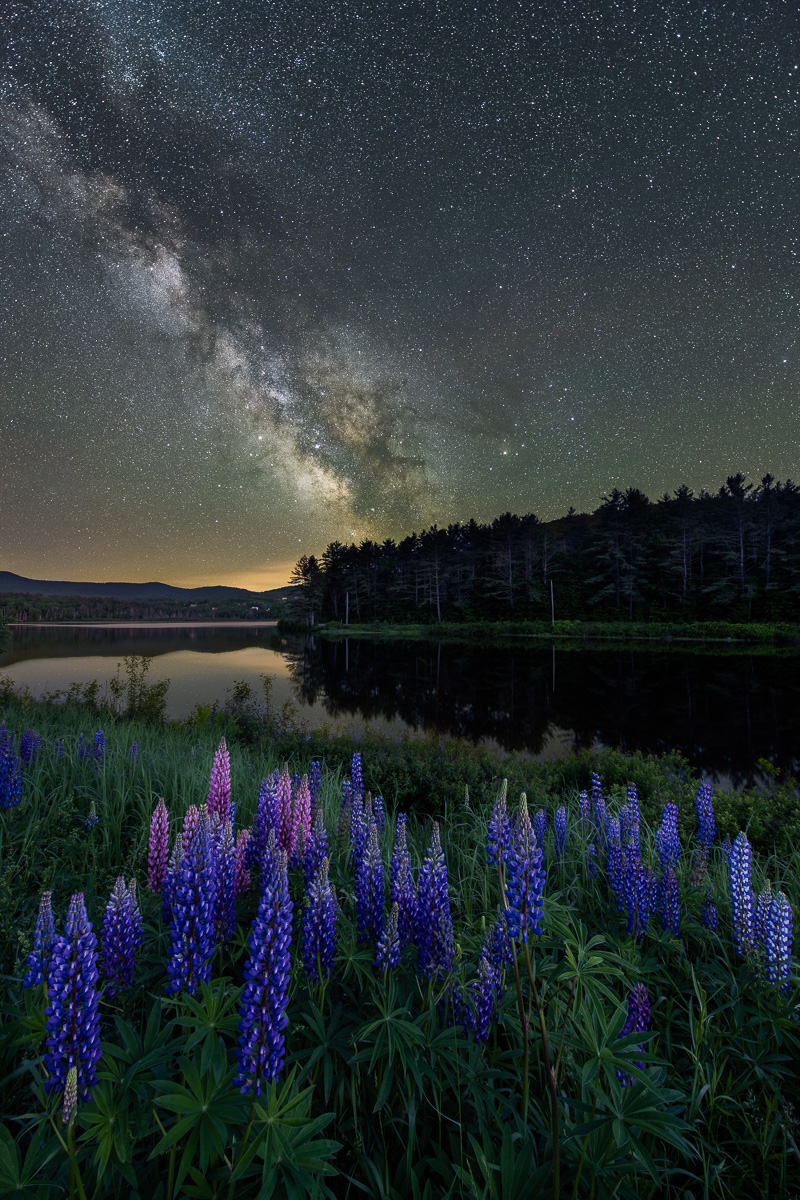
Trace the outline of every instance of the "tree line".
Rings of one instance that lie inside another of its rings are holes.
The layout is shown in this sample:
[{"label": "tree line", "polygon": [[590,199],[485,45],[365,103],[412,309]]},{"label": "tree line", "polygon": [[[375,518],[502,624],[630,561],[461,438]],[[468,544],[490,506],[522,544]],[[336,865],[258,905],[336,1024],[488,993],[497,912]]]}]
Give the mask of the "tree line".
[{"label": "tree line", "polygon": [[272,600],[268,603],[254,599],[218,601],[214,604],[203,600],[189,604],[179,600],[125,599],[110,597],[67,597],[22,593],[7,593],[0,596],[0,620],[14,621],[139,620],[275,619],[283,613],[283,602]]},{"label": "tree line", "polygon": [[431,623],[495,619],[691,620],[796,621],[800,607],[800,487],[790,480],[782,483],[767,473],[756,486],[739,473],[728,477],[716,493],[682,486],[653,503],[639,488],[612,489],[592,513],[578,513],[571,507],[565,516],[545,523],[531,513],[521,516],[506,512],[485,525],[474,520],[412,533],[399,542],[330,543],[320,557],[303,555],[292,572],[291,611],[311,625],[323,620],[349,623],[378,621]]}]

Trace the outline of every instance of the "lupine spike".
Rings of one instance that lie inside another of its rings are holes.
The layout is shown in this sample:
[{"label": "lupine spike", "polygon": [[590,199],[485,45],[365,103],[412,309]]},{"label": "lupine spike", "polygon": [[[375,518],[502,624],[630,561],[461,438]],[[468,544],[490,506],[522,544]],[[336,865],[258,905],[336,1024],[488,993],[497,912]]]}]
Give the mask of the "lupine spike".
[{"label": "lupine spike", "polygon": [[793,916],[791,907],[787,898],[780,890],[772,899],[766,923],[765,945],[766,955],[766,969],[768,981],[772,984],[780,984],[785,991],[791,988],[791,959]]},{"label": "lupine spike", "polygon": [[545,880],[542,851],[538,845],[529,815],[524,795],[521,801],[515,830],[511,840],[506,861],[507,873],[507,900],[506,917],[512,939],[518,937],[527,943],[529,931],[536,935],[541,934],[542,896]]},{"label": "lupine spike", "polygon": [[509,849],[511,834],[511,825],[507,810],[507,780],[504,779],[488,822],[487,827],[486,845],[487,865],[500,864],[504,861]]},{"label": "lupine spike", "polygon": [[676,938],[680,938],[680,903],[677,877],[673,867],[669,866],[666,870],[661,882],[661,918],[663,928],[673,934]]},{"label": "lupine spike", "polygon": [[211,961],[215,945],[214,928],[215,886],[213,852],[210,823],[206,806],[203,807],[189,845],[185,847],[181,864],[176,870],[172,896],[171,953],[167,965],[169,980],[167,994],[174,994],[183,990],[194,996],[199,984],[210,979]]},{"label": "lupine spike", "polygon": [[740,956],[750,953],[753,943],[753,896],[751,883],[752,861],[752,849],[744,832],[740,832],[734,841],[728,863],[728,874],[734,944],[737,952]]},{"label": "lupine spike", "polygon": [[661,825],[656,833],[656,840],[662,871],[666,871],[670,867],[674,868],[678,860],[681,849],[677,825],[678,809],[675,803],[667,803],[664,807]]},{"label": "lupine spike", "polygon": [[477,1042],[486,1042],[496,1010],[499,987],[498,975],[487,956],[483,954],[479,961],[477,976],[469,987],[470,1015],[469,1026]]},{"label": "lupine spike", "polygon": [[226,741],[223,735],[215,753],[210,774],[207,802],[208,812],[211,817],[217,816],[223,825],[230,815],[231,795],[230,759]]},{"label": "lupine spike", "polygon": [[355,882],[356,904],[356,917],[359,941],[377,940],[382,932],[384,920],[384,892],[385,886],[384,871],[379,848],[377,827],[373,821],[370,826],[366,849],[361,859],[356,865]]},{"label": "lupine spike", "polygon": [[301,953],[306,974],[312,982],[324,982],[330,977],[333,967],[335,948],[335,934],[337,914],[334,894],[329,881],[329,860],[324,856],[318,870],[308,888],[301,924]]},{"label": "lupine spike", "polygon": [[52,891],[46,891],[41,895],[34,935],[34,944],[32,952],[28,955],[27,962],[28,969],[23,980],[23,987],[29,988],[37,985],[46,979],[55,936],[55,929],[51,903]]},{"label": "lupine spike", "polygon": [[105,760],[106,742],[105,736],[103,730],[97,730],[93,737],[92,756],[98,764],[103,765]]},{"label": "lupine spike", "polygon": [[696,808],[698,819],[698,833],[697,838],[699,845],[709,849],[716,837],[716,827],[712,803],[713,789],[711,785],[703,783],[699,786],[696,798]]},{"label": "lupine spike", "polygon": [[538,846],[543,849],[545,836],[547,827],[547,813],[545,808],[539,808],[534,815],[533,822],[533,830]]},{"label": "lupine spike", "polygon": [[767,881],[756,902],[754,915],[753,930],[754,945],[763,947],[766,943],[768,915],[773,898],[771,884]]},{"label": "lupine spike", "polygon": [[[619,1037],[621,1039],[631,1034],[647,1032],[650,1022],[650,1002],[644,985],[640,983],[636,985],[629,994],[628,1003],[627,1018]],[[634,1081],[631,1075],[621,1070],[617,1070],[617,1075],[623,1087],[632,1085]],[[639,1069],[644,1069],[644,1064],[638,1060],[635,1064]],[[639,1051],[643,1050],[640,1044]]]},{"label": "lupine spike", "polygon": [[47,1092],[64,1090],[70,1068],[76,1068],[76,1087],[79,1098],[88,1101],[96,1081],[96,1067],[102,1055],[99,1036],[100,1022],[98,1007],[97,939],[87,918],[83,894],[77,893],[72,896],[65,925],[65,935],[55,937],[46,978],[49,1002],[45,1010],[47,1035],[44,1065],[50,1076],[45,1085]]},{"label": "lupine spike", "polygon": [[169,817],[164,798],[160,797],[151,819],[148,847],[148,886],[150,891],[157,894],[161,892],[168,865],[169,850],[168,846],[169,834]]},{"label": "lupine spike", "polygon": [[567,822],[566,809],[563,805],[557,808],[554,825],[555,835],[555,855],[557,859],[563,859],[565,851],[567,832]]},{"label": "lupine spike", "polygon": [[395,902],[392,906],[384,928],[376,947],[376,953],[373,965],[380,968],[384,974],[387,969],[394,970],[400,965],[401,951],[399,935],[399,905]]},{"label": "lupine spike", "polygon": [[247,866],[248,851],[251,838],[251,829],[242,829],[237,833],[235,855],[235,892],[237,897],[249,891],[251,884],[251,876]]},{"label": "lupine spike", "polygon": [[126,886],[123,876],[118,876],[106,909],[101,938],[100,966],[107,981],[106,993],[112,999],[134,982],[136,953],[140,939],[140,932],[137,919],[140,915],[134,898]]},{"label": "lupine spike", "polygon": [[431,842],[420,871],[417,893],[416,939],[419,971],[428,978],[439,978],[450,971],[453,962],[454,944],[448,889],[447,869],[441,843],[438,823],[434,821]]}]

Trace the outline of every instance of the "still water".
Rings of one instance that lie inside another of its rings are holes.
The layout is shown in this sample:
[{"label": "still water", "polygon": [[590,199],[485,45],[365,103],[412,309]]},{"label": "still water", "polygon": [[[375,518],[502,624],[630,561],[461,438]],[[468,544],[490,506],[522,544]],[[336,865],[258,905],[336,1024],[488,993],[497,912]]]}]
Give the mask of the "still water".
[{"label": "still water", "polygon": [[656,751],[677,748],[709,779],[740,787],[760,778],[756,763],[761,757],[794,772],[800,765],[800,649],[765,651],[606,648],[587,650],[569,643],[508,646],[357,639],[303,641],[278,637],[273,623],[219,622],[149,625],[16,626],[11,646],[0,657],[0,673],[37,694],[96,679],[106,685],[127,654],[152,656],[149,681],[169,678],[168,711],[172,717],[186,717],[199,704],[222,702],[235,681],[245,680],[258,690],[262,674],[273,678],[273,704],[291,700],[308,726],[361,732],[365,727],[393,734],[431,731],[549,760],[569,750],[602,745]]}]

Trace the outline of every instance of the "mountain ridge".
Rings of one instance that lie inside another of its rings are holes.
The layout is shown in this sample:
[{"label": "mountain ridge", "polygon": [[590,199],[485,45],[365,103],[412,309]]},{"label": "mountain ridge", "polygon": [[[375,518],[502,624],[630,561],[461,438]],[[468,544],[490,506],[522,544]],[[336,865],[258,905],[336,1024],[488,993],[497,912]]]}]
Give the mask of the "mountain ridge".
[{"label": "mountain ridge", "polygon": [[194,601],[264,599],[287,594],[292,585],[260,592],[223,585],[211,585],[194,588],[184,588],[155,581],[141,583],[113,582],[105,583],[30,579],[8,571],[0,571],[0,594],[27,594],[66,597],[103,597],[127,600],[141,599]]}]

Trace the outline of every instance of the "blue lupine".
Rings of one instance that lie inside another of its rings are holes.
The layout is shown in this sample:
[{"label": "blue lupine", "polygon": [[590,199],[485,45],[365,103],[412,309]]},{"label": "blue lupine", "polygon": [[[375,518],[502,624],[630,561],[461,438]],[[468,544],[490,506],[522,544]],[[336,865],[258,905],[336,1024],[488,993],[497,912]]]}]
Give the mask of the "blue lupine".
[{"label": "blue lupine", "polygon": [[410,860],[407,845],[407,818],[403,812],[397,815],[395,840],[390,865],[390,904],[397,903],[399,911],[398,926],[401,947],[407,945],[413,938],[417,904],[417,900],[410,869]]},{"label": "blue lupine", "polygon": [[434,821],[431,841],[420,871],[417,893],[417,914],[415,935],[418,957],[418,970],[428,978],[438,978],[450,971],[453,962],[454,946],[452,922],[449,899],[447,870],[441,843],[438,823]]},{"label": "blue lupine", "polygon": [[554,845],[556,858],[561,859],[564,855],[566,845],[567,827],[566,808],[563,806],[559,806],[556,811],[554,826],[555,836],[555,841]]},{"label": "blue lupine", "polygon": [[592,817],[595,829],[595,839],[598,861],[602,859],[605,852],[605,842],[606,832],[605,828],[606,810],[606,804],[603,794],[602,785],[599,775],[593,772],[591,776],[591,791]]},{"label": "blue lupine", "polygon": [[306,973],[312,982],[323,982],[329,978],[332,971],[335,951],[336,905],[329,878],[329,861],[325,856],[308,888],[301,923],[301,953]]},{"label": "blue lupine", "polygon": [[55,929],[51,903],[52,891],[46,891],[41,895],[34,935],[33,949],[25,961],[28,968],[23,980],[23,987],[28,988],[36,986],[46,978],[55,935]]},{"label": "blue lupine", "polygon": [[245,861],[247,868],[253,872],[257,879],[263,869],[266,857],[270,830],[275,830],[277,836],[280,824],[279,798],[278,793],[279,773],[275,770],[269,777],[261,781],[256,811],[247,848]]},{"label": "blue lupine", "polygon": [[351,781],[352,793],[353,799],[363,797],[363,781],[362,758],[360,752],[355,752],[352,757],[351,768]]},{"label": "blue lupine", "polygon": [[82,733],[78,735],[77,746],[78,757],[81,762],[91,756],[91,747],[86,742]]},{"label": "blue lupine", "polygon": [[500,864],[504,861],[510,844],[511,836],[511,825],[507,810],[507,780],[504,779],[487,824],[486,847],[487,865]]},{"label": "blue lupine", "polygon": [[516,826],[506,861],[507,873],[507,906],[505,915],[509,925],[509,933],[512,938],[521,937],[523,942],[527,942],[529,931],[536,935],[541,934],[542,896],[545,880],[545,871],[542,864],[543,856],[534,833],[528,812],[526,799],[522,796]]},{"label": "blue lupine", "polygon": [[724,858],[729,862],[732,851],[732,845],[730,837],[727,833],[721,842],[721,847]]},{"label": "blue lupine", "polygon": [[399,925],[399,910],[398,903],[393,903],[389,915],[377,944],[375,957],[373,965],[380,968],[384,974],[387,969],[393,970],[399,965],[401,957],[401,949],[398,929]]},{"label": "blue lupine", "polygon": [[236,845],[233,829],[233,821],[230,816],[217,831],[214,861],[216,876],[215,903],[215,914],[217,938],[220,944],[225,945],[233,938],[236,927]]},{"label": "blue lupine", "polygon": [[606,873],[608,883],[616,903],[617,909],[621,912],[624,906],[624,870],[626,857],[622,850],[621,844],[620,823],[616,818],[608,818],[606,823],[607,835],[607,850]]},{"label": "blue lupine", "polygon": [[547,813],[545,808],[539,808],[535,813],[533,819],[533,831],[538,845],[543,851],[545,835],[547,827]]},{"label": "blue lupine", "polygon": [[658,886],[656,877],[651,868],[645,868],[641,861],[632,855],[626,855],[626,861],[623,873],[623,898],[628,917],[626,931],[636,938],[643,936],[650,916],[657,908]]},{"label": "blue lupine", "polygon": [[97,825],[99,821],[99,817],[96,811],[95,802],[93,799],[90,803],[90,807],[89,812],[84,822],[84,827],[88,829]]},{"label": "blue lupine", "polygon": [[317,808],[308,842],[305,848],[303,862],[303,869],[307,888],[317,873],[324,858],[328,856],[329,849],[327,832],[324,822],[324,816],[321,808]]},{"label": "blue lupine", "polygon": [[124,878],[120,875],[117,879],[106,909],[101,937],[100,968],[107,981],[106,994],[112,999],[134,982],[137,952],[140,936],[137,919],[138,909],[134,897],[125,884]]},{"label": "blue lupine", "polygon": [[477,976],[469,986],[469,1000],[471,1009],[469,1026],[477,1042],[486,1042],[496,1010],[499,986],[497,974],[488,958],[483,954],[479,961]]},{"label": "blue lupine", "polygon": [[166,970],[170,980],[167,989],[168,994],[185,991],[194,996],[199,984],[210,979],[211,961],[215,946],[214,914],[215,891],[214,862],[210,825],[207,809],[205,804],[200,811],[200,817],[175,874],[172,898],[171,937],[171,951]]},{"label": "blue lupine", "polygon": [[314,760],[310,763],[308,775],[308,783],[312,806],[312,812],[316,812],[322,786],[321,769],[321,764],[319,760]]},{"label": "blue lupine", "polygon": [[755,946],[765,946],[766,942],[768,916],[773,897],[770,881],[767,881],[756,901],[754,913],[753,928],[753,941]]},{"label": "blue lupine", "polygon": [[780,890],[772,899],[767,919],[765,945],[767,978],[771,984],[780,984],[787,991],[791,985],[791,957],[793,916],[791,907],[784,893]]},{"label": "blue lupine", "polygon": [[699,845],[708,848],[713,844],[716,836],[716,828],[712,801],[713,789],[711,785],[703,783],[699,786],[696,798],[696,807],[698,819],[698,831],[697,840]]},{"label": "blue lupine", "polygon": [[13,738],[0,749],[0,808],[7,809],[14,807],[20,803],[22,794],[22,783],[21,760],[14,752]]},{"label": "blue lupine", "polygon": [[184,855],[182,834],[178,833],[170,857],[168,866],[162,881],[162,922],[166,925],[171,922],[172,914],[172,903],[175,892],[175,886],[179,871],[182,865]]},{"label": "blue lupine", "polygon": [[674,803],[667,803],[664,807],[661,824],[656,833],[656,843],[663,872],[676,865],[681,850],[677,824],[678,808]]},{"label": "blue lupine", "polygon": [[385,803],[382,796],[378,795],[372,799],[372,807],[373,817],[378,828],[379,833],[384,830],[386,822],[386,816]]},{"label": "blue lupine", "polygon": [[49,1002],[45,1010],[47,1035],[44,1065],[49,1075],[46,1085],[47,1092],[64,1090],[70,1068],[77,1068],[77,1090],[82,1100],[89,1100],[95,1081],[96,1066],[101,1057],[98,1000],[97,939],[87,918],[83,894],[77,892],[71,898],[63,936],[55,936],[46,978]]},{"label": "blue lupine", "polygon": [[101,729],[94,734],[92,750],[92,756],[96,762],[102,765],[105,759],[106,741],[104,733]]},{"label": "blue lupine", "polygon": [[589,878],[593,879],[597,878],[598,871],[597,858],[597,845],[593,842],[586,847],[586,865]]},{"label": "blue lupine", "polygon": [[30,728],[27,727],[20,740],[19,755],[22,762],[26,765],[30,765],[39,756],[41,745],[41,739],[40,735],[33,732]]},{"label": "blue lupine", "polygon": [[249,956],[244,971],[245,984],[241,999],[238,1047],[236,1053],[239,1065],[234,1084],[243,1094],[252,1089],[257,1097],[265,1085],[274,1082],[282,1069],[285,1053],[286,1008],[291,967],[292,905],[288,888],[286,852],[278,850],[273,840],[264,867],[259,905],[249,937]]},{"label": "blue lupine", "polygon": [[584,790],[579,793],[579,813],[582,824],[587,824],[590,819],[590,804],[588,792]]},{"label": "blue lupine", "polygon": [[672,933],[676,938],[680,938],[680,904],[678,883],[674,868],[669,866],[662,877],[660,888],[661,896],[661,913],[662,927]]},{"label": "blue lupine", "polygon": [[713,893],[710,891],[705,894],[701,907],[701,923],[708,929],[715,932],[719,926],[719,916]]},{"label": "blue lupine", "polygon": [[377,827],[373,821],[370,825],[366,847],[361,859],[357,861],[355,875],[356,918],[359,941],[377,940],[382,932],[384,920],[384,897],[385,885],[384,870],[379,848]]},{"label": "blue lupine", "polygon": [[637,785],[631,782],[627,787],[627,801],[620,813],[621,843],[623,850],[631,849],[637,857],[641,857],[640,842],[640,812]]},{"label": "blue lupine", "polygon": [[501,912],[488,930],[484,942],[482,953],[488,960],[496,974],[499,987],[499,981],[503,972],[513,961],[513,951],[509,932],[508,923]]},{"label": "blue lupine", "polygon": [[752,849],[744,832],[740,832],[734,841],[728,863],[728,875],[734,945],[738,954],[743,955],[749,952],[753,944],[753,896],[751,882],[752,858]]},{"label": "blue lupine", "polygon": [[[641,983],[636,985],[629,994],[628,1001],[627,1018],[619,1037],[621,1039],[631,1034],[647,1032],[650,1022],[650,1004],[645,987]],[[633,1084],[633,1078],[628,1073],[618,1069],[616,1073],[623,1087]],[[638,1061],[634,1064],[640,1069],[644,1068],[643,1062]],[[639,1051],[643,1050],[640,1044]]]},{"label": "blue lupine", "polygon": [[137,766],[139,757],[138,742],[134,741],[131,745],[129,752],[129,756],[132,764]]}]

